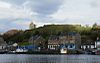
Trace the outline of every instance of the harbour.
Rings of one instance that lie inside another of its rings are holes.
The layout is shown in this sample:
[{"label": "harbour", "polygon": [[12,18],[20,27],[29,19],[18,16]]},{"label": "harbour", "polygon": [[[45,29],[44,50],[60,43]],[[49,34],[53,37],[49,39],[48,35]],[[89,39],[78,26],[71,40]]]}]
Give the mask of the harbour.
[{"label": "harbour", "polygon": [[100,56],[96,55],[39,55],[25,54],[3,54],[1,55],[0,56],[0,63],[99,63],[100,62],[99,58],[100,60]]}]

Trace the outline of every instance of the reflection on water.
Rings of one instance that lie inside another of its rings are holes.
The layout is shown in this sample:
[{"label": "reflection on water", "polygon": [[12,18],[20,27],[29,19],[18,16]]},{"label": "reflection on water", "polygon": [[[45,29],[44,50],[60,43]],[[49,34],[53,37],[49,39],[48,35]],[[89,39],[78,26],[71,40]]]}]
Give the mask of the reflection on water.
[{"label": "reflection on water", "polygon": [[96,55],[23,55],[19,54],[21,55],[17,54],[19,55],[13,54],[2,54],[4,55],[0,55],[0,63],[100,63],[100,56]]}]

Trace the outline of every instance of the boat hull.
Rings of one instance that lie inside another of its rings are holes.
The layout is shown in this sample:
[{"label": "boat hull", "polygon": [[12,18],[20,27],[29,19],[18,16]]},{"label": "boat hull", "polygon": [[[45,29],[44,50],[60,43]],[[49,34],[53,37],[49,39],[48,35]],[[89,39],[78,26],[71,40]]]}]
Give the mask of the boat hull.
[{"label": "boat hull", "polygon": [[100,50],[98,50],[94,53],[97,55],[100,55]]}]

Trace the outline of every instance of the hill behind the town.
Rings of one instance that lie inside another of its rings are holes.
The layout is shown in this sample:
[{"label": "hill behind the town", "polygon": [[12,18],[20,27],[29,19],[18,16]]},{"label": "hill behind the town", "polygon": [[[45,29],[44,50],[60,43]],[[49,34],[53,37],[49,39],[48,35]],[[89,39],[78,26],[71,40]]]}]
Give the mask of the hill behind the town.
[{"label": "hill behind the town", "polygon": [[31,36],[36,35],[41,35],[44,39],[45,37],[46,42],[47,41],[49,36],[52,35],[59,35],[60,33],[64,33],[73,32],[80,33],[81,34],[82,42],[83,43],[87,41],[85,40],[90,40],[95,41],[97,36],[99,36],[100,38],[100,32],[99,34],[100,28],[94,27],[96,26],[91,27],[87,26],[75,25],[69,25],[65,24],[67,25],[44,25],[43,27],[39,27],[34,29],[24,30],[26,31],[20,30],[13,30],[15,31],[11,30],[7,32],[5,33],[4,33],[3,37],[5,41],[10,42],[22,42],[20,43],[24,42],[28,42],[28,40]]}]

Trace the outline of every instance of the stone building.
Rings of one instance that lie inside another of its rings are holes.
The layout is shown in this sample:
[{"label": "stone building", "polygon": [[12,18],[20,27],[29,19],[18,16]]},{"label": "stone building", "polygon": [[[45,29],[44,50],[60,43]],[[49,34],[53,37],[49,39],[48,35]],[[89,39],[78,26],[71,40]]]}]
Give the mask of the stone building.
[{"label": "stone building", "polygon": [[60,43],[67,46],[65,47],[68,49],[79,49],[81,46],[81,38],[80,34],[74,32],[70,32],[68,33],[62,34],[58,37],[60,37],[60,41],[62,41]]},{"label": "stone building", "polygon": [[6,49],[7,45],[7,44],[1,36],[0,39],[0,52],[4,51]]},{"label": "stone building", "polygon": [[48,49],[51,50],[59,50],[60,43],[59,36],[57,36],[51,35],[48,40]]},{"label": "stone building", "polygon": [[29,26],[30,29],[35,29],[36,27],[36,26],[32,21]]},{"label": "stone building", "polygon": [[50,36],[48,42],[48,49],[55,50],[62,49],[60,48],[66,47],[68,49],[75,49],[73,50],[78,49],[80,49],[81,45],[81,38],[80,34],[72,32],[68,32],[70,33],[62,33],[58,36]]},{"label": "stone building", "polygon": [[68,35],[70,38],[69,37],[70,43],[71,43],[75,45],[75,49],[80,49],[81,45],[81,35],[79,33],[71,32],[73,33],[69,33]]},{"label": "stone building", "polygon": [[31,38],[30,36],[29,43],[33,44],[33,45],[35,48],[34,49],[42,50],[45,49],[45,39],[41,36],[32,36]]}]

